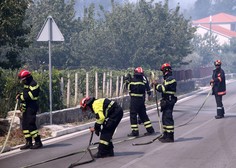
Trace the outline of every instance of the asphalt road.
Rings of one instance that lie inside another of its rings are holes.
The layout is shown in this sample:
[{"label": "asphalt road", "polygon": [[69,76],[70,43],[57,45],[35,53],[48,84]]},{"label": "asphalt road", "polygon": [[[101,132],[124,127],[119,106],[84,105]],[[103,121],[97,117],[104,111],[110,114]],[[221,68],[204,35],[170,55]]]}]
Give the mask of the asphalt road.
[{"label": "asphalt road", "polygon": [[[123,141],[127,136],[130,130],[129,118],[123,118],[114,136],[115,150],[115,157],[99,159],[93,162],[83,165],[77,166],[83,168],[171,168],[236,168],[236,136],[235,132],[236,124],[236,82],[231,82],[227,84],[227,95],[223,97],[223,101],[225,109],[225,118],[217,120],[213,117],[216,115],[216,105],[214,96],[210,95],[206,100],[209,90],[198,92],[192,96],[186,97],[178,101],[174,109],[175,129],[175,143],[164,144],[158,141],[158,140],[148,145],[137,146],[133,146],[132,143],[148,142],[160,134],[154,135],[127,141]],[[16,150],[0,156],[0,168],[16,168],[23,167],[46,161],[75,152],[82,151],[87,148],[91,133],[87,130],[52,139],[44,142],[44,148],[37,150],[28,150],[24,151]],[[65,168],[82,157],[83,153],[82,153],[33,166],[33,168]],[[148,113],[151,120],[156,131],[159,131],[156,108],[152,108]],[[91,159],[88,153],[84,155],[81,161],[85,161]],[[140,125],[140,134],[145,133],[144,125]],[[93,154],[96,152],[96,146],[91,146]],[[95,134],[92,142],[97,142],[98,138]],[[204,107],[200,110],[199,109],[205,100]],[[180,127],[178,126],[188,123],[188,124]],[[190,123],[187,122],[193,119]],[[198,116],[196,114],[199,110]]]}]

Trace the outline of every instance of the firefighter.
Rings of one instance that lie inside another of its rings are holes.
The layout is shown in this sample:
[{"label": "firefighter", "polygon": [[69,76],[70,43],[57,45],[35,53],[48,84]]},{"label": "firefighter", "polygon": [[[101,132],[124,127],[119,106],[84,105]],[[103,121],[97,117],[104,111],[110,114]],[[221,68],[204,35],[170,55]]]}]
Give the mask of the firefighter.
[{"label": "firefighter", "polygon": [[90,128],[91,132],[95,131],[95,133],[98,137],[100,134],[100,139],[97,154],[93,157],[97,158],[101,158],[114,156],[114,152],[113,149],[114,147],[112,142],[112,138],[115,131],[123,116],[123,109],[119,106],[117,102],[110,100],[106,98],[95,99],[94,97],[85,97],[87,98],[83,98],[80,102],[80,108],[84,111],[90,110],[94,113],[96,117],[96,121],[94,125],[94,127]]},{"label": "firefighter", "polygon": [[222,96],[226,94],[226,90],[225,75],[224,71],[221,67],[221,61],[219,60],[217,60],[214,62],[215,68],[213,71],[212,78],[210,82],[210,84],[212,87],[212,95],[215,95],[215,97],[217,108],[217,115],[215,117],[216,119],[220,119],[225,117],[224,116],[225,113],[222,101]]},{"label": "firefighter", "polygon": [[[26,140],[26,144],[24,146],[20,147],[21,150],[30,149],[37,149],[43,147],[39,133],[37,129],[36,122],[36,114],[38,110],[38,100],[40,89],[39,85],[37,83],[33,78],[32,74],[27,70],[24,69],[19,72],[18,77],[20,81],[24,86],[23,90],[20,94],[19,92],[16,96],[16,99],[18,99],[20,103],[20,110],[23,114],[22,115],[22,128],[24,136]],[[35,141],[34,145],[32,142],[33,137]]]},{"label": "firefighter", "polygon": [[174,106],[177,101],[177,97],[175,95],[176,91],[177,83],[175,79],[172,75],[172,69],[170,64],[168,63],[166,63],[162,65],[160,70],[162,71],[164,80],[162,85],[156,82],[154,83],[155,85],[156,90],[162,94],[162,98],[160,102],[161,110],[163,112],[162,116],[163,128],[163,134],[161,138],[159,138],[160,141],[164,143],[174,142],[174,127],[173,110]]},{"label": "firefighter", "polygon": [[134,73],[133,78],[131,78],[128,85],[128,89],[130,97],[130,117],[131,129],[131,133],[127,135],[130,137],[134,136],[135,137],[139,136],[139,132],[137,116],[139,116],[139,117],[141,121],[144,125],[147,131],[144,135],[150,135],[154,133],[154,130],[151,122],[146,112],[145,101],[145,96],[147,91],[149,101],[150,99],[151,93],[149,83],[147,79],[144,75],[144,71],[143,71],[142,67],[138,67],[134,69]]}]

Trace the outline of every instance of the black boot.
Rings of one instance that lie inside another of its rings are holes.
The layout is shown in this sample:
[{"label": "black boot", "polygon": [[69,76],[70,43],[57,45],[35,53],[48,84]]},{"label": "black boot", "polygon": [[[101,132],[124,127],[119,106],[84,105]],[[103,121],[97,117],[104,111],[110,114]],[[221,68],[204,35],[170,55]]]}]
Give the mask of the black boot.
[{"label": "black boot", "polygon": [[112,142],[110,142],[109,145],[109,156],[114,156],[114,150],[113,149],[114,147]]},{"label": "black boot", "polygon": [[147,131],[148,132],[144,133],[145,136],[154,134],[155,132],[153,128],[154,127],[150,127],[146,129]]},{"label": "black boot", "polygon": [[26,138],[26,144],[24,146],[20,147],[20,150],[24,150],[29,149],[33,146],[32,142],[32,138],[30,137],[28,138]]},{"label": "black boot", "polygon": [[219,119],[224,118],[224,108],[222,106],[222,109],[217,109],[217,116],[216,114],[215,119]]},{"label": "black boot", "polygon": [[215,119],[220,119],[225,117],[223,116],[217,116],[219,115],[215,116]]},{"label": "black boot", "polygon": [[35,136],[35,144],[30,148],[33,149],[37,149],[43,147],[43,145],[41,141],[40,135],[39,134],[36,138]]},{"label": "black boot", "polygon": [[131,130],[133,131],[129,134],[128,133],[128,137],[138,137],[139,135],[139,131],[135,130]]},{"label": "black boot", "polygon": [[94,155],[92,156],[95,158],[102,158],[114,156],[113,148],[109,148],[111,147],[109,145],[99,144],[98,148],[98,152]]},{"label": "black boot", "polygon": [[161,141],[163,143],[173,143],[174,141],[174,134],[172,131],[171,133],[167,133],[166,136],[166,138],[165,139],[161,139],[160,137],[159,141]]},{"label": "black boot", "polygon": [[168,138],[167,137],[167,132],[164,131],[162,135],[159,139],[159,140],[164,139]]}]

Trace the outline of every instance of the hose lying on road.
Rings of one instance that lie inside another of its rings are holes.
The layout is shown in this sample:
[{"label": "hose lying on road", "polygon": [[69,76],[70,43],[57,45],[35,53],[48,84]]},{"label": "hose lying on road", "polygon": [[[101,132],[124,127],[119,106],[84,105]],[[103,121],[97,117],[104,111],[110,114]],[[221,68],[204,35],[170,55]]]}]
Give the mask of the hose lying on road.
[{"label": "hose lying on road", "polygon": [[[193,117],[193,118],[190,119],[190,120],[183,124],[179,125],[174,128],[176,128],[184,126],[188,124],[198,115],[202,108],[205,104],[208,98],[211,93],[212,90],[210,90],[207,95],[204,101],[197,112]],[[131,145],[135,146],[142,145],[147,145],[152,143],[158,139],[162,137],[162,134],[158,136],[151,140],[147,142],[139,143],[134,143]],[[158,109],[158,105],[157,103],[157,107]],[[159,109],[158,110],[159,112]]]},{"label": "hose lying on road", "polygon": [[[94,162],[94,158],[92,154],[90,149],[89,148],[91,144],[93,137],[93,132],[91,132],[91,135],[88,147],[85,149],[87,150],[83,150],[75,152],[61,156],[46,160],[36,163],[28,165],[21,167],[22,168],[27,168],[32,167],[43,164],[53,161],[64,158],[78,154],[83,153],[82,157],[77,161],[76,162],[71,164],[69,167],[70,168],[80,165],[92,162],[93,160]],[[87,161],[83,162],[80,162],[86,154],[88,151],[91,157],[91,159]]]},{"label": "hose lying on road", "polygon": [[190,119],[190,120],[183,124],[181,124],[175,127],[176,128],[184,126],[188,124],[198,115],[202,108],[205,104],[209,96],[212,92],[211,88],[207,95],[204,101],[197,112],[193,117],[193,118]]},{"label": "hose lying on road", "polygon": [[[88,147],[87,147],[86,151],[79,160],[78,160],[70,165],[68,168],[72,168],[76,166],[89,163],[95,160],[94,159],[94,158],[90,149],[91,144],[93,137],[93,133],[95,132],[91,132],[91,135]],[[87,152],[89,152],[89,154],[91,158],[90,160],[82,162],[80,161],[83,159]]]}]

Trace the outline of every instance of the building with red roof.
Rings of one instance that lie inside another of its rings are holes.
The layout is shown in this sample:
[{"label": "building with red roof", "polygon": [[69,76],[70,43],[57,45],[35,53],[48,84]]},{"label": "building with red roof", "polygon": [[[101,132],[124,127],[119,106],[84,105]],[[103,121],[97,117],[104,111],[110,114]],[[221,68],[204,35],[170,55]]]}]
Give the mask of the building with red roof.
[{"label": "building with red roof", "polygon": [[219,43],[221,45],[230,43],[230,39],[235,38],[236,38],[236,16],[231,15],[224,13],[220,13],[218,14],[204,18],[197,20],[193,21],[193,25],[197,27],[197,31],[196,33],[201,35],[203,36],[204,34],[209,32],[210,33],[214,36],[216,36]]}]

